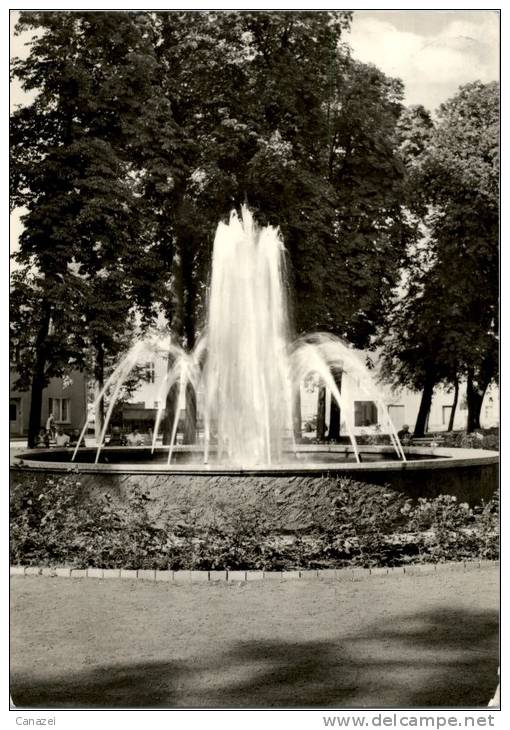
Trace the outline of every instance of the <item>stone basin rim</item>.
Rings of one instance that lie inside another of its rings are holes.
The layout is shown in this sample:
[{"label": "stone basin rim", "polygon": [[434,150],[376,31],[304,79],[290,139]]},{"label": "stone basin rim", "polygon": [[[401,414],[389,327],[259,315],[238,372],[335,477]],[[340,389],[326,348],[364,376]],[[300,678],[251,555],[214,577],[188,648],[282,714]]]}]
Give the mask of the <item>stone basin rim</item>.
[{"label": "stone basin rim", "polygon": [[[118,463],[90,463],[63,461],[43,461],[32,457],[42,453],[50,453],[56,457],[60,454],[68,456],[70,449],[36,449],[15,454],[13,465],[18,470],[37,472],[68,472],[94,474],[165,474],[206,476],[217,475],[250,475],[263,476],[294,475],[352,474],[354,479],[357,472],[376,472],[429,471],[471,466],[499,464],[499,452],[480,449],[471,449],[436,447],[412,447],[403,447],[408,461],[392,460],[360,463],[320,462],[298,464],[294,463],[286,463],[255,467],[228,466],[219,464],[155,464],[122,462]],[[298,453],[336,453],[344,455],[353,451],[351,446],[343,445],[299,445]],[[395,450],[392,446],[360,445],[359,452],[388,454]],[[122,453],[128,457],[129,453],[145,451],[150,452],[150,447],[122,447]],[[202,452],[201,447],[194,446],[180,447],[175,448],[175,452]],[[104,447],[101,453],[106,455],[110,451],[119,452],[118,447]],[[84,448],[78,452],[95,452],[96,448]],[[421,456],[421,460],[413,460],[412,455]]]}]

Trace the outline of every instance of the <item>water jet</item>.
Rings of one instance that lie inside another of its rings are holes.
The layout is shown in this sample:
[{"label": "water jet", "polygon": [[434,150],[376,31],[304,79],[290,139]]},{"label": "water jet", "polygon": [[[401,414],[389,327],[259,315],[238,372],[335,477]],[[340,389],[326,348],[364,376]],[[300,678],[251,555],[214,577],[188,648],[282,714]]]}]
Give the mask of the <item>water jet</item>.
[{"label": "water jet", "polygon": [[[284,244],[276,227],[259,228],[245,206],[240,216],[232,212],[228,224],[219,223],[214,243],[205,329],[192,352],[156,336],[137,341],[111,374],[95,403],[109,392],[109,404],[97,449],[79,448],[88,427],[86,423],[75,450],[44,450],[20,455],[20,467],[48,471],[75,469],[102,481],[132,475],[147,482],[162,477],[171,493],[180,479],[195,479],[206,490],[213,477],[226,483],[235,476],[253,480],[270,478],[279,484],[296,477],[309,481],[349,476],[358,481],[389,484],[414,496],[433,496],[438,493],[451,493],[470,500],[490,497],[497,485],[497,453],[454,449],[403,448],[373,376],[348,344],[329,333],[312,333],[291,341],[286,292]],[[170,363],[158,396],[159,404],[151,447],[131,449],[109,447],[104,444],[116,399],[131,370],[150,353],[166,351]],[[339,406],[349,441],[349,445],[304,445],[294,440],[292,422],[293,398],[302,381],[312,373],[318,376]],[[180,412],[177,408],[170,428],[170,443],[165,448],[157,445],[167,395],[171,388],[178,388],[180,398],[191,387],[203,426],[197,436],[197,446],[184,448],[175,443]],[[353,396],[354,388],[376,404],[389,446],[360,446],[355,439]],[[342,372],[342,386],[339,390],[333,372]]]}]

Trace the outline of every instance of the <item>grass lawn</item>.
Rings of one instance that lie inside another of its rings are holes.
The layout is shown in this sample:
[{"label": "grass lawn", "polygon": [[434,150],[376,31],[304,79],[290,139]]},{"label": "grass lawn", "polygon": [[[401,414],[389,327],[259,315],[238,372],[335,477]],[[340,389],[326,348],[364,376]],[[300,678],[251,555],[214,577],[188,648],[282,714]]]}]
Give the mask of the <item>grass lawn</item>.
[{"label": "grass lawn", "polygon": [[11,690],[14,703],[27,707],[126,708],[329,707],[467,707],[486,706],[497,685],[499,572],[491,566],[476,570],[447,570],[433,574],[399,575],[344,582],[309,580],[269,581],[238,585],[228,584],[181,585],[124,580],[112,580],[17,577],[11,578]]}]

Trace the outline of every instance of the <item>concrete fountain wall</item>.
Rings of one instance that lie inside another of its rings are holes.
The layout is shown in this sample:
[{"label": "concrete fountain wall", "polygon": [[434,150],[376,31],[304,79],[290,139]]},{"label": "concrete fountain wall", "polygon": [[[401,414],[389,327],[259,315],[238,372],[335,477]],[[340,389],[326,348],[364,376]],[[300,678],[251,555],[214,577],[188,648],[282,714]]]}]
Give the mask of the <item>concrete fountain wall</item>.
[{"label": "concrete fountain wall", "polygon": [[[262,470],[217,469],[201,466],[134,463],[108,464],[71,464],[58,461],[59,452],[55,451],[51,461],[36,461],[37,454],[23,454],[12,474],[16,481],[35,476],[43,489],[52,487],[47,483],[58,474],[76,472],[82,489],[94,496],[109,494],[115,500],[124,501],[129,493],[140,486],[151,497],[151,509],[155,519],[162,512],[178,515],[192,510],[196,524],[209,523],[218,510],[245,508],[268,512],[283,531],[305,531],[311,521],[320,521],[323,510],[331,509],[331,502],[339,492],[339,479],[346,478],[360,483],[360,489],[374,485],[385,485],[388,490],[402,493],[414,499],[421,497],[433,498],[441,494],[449,494],[472,505],[491,498],[497,489],[499,476],[499,456],[496,452],[467,449],[442,449],[408,448],[406,462],[386,461],[363,463],[324,463],[274,467]],[[345,447],[321,447],[317,457],[323,452],[344,454]],[[363,452],[385,451],[385,447],[363,447]]]}]

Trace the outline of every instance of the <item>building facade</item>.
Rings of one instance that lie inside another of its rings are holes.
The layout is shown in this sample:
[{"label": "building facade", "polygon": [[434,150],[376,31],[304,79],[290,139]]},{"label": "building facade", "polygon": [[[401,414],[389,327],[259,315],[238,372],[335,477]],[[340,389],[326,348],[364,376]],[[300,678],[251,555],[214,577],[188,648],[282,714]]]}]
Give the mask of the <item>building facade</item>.
[{"label": "building facade", "polygon": [[[135,426],[145,431],[153,427],[158,409],[166,394],[162,390],[168,365],[168,359],[162,355],[157,355],[145,363],[146,377],[134,393],[130,403],[123,407],[123,427]],[[354,433],[358,435],[373,433],[386,430],[385,420],[376,403],[368,399],[361,388],[350,379],[346,379],[342,387],[346,389],[349,400],[353,405]],[[416,423],[421,397],[421,393],[403,389],[396,391],[383,384],[379,384],[378,388],[383,401],[387,404],[390,416],[395,427],[399,431],[406,424],[412,432]],[[437,386],[435,390],[427,426],[428,431],[447,431],[454,398],[453,390],[448,390],[442,386]],[[301,385],[301,408],[303,435],[314,438],[314,420],[317,414],[318,389],[308,382]],[[481,425],[485,428],[499,426],[499,392],[497,386],[493,385],[488,389],[483,402],[481,414]],[[467,420],[466,385],[462,383],[459,389],[458,401],[454,421],[454,429],[465,429]],[[328,391],[326,397],[326,427],[328,427],[331,395]],[[347,435],[345,423],[341,423],[341,435]],[[181,398],[180,406],[181,414],[184,415],[184,399]],[[363,352],[358,352],[359,358],[363,361]]]},{"label": "building facade", "polygon": [[[415,427],[422,394],[405,389],[394,391],[383,384],[380,388],[382,399],[387,405],[390,417],[396,429],[400,430],[403,425],[408,425],[412,433]],[[350,394],[353,402],[354,420],[354,434],[375,433],[380,429],[385,430],[384,419],[379,411],[377,404],[367,399],[363,392],[354,386]],[[432,432],[447,431],[453,404],[454,395],[453,390],[448,390],[442,386],[436,386],[434,393],[426,430]],[[499,427],[499,391],[496,385],[492,385],[486,392],[482,407],[480,418],[481,428]],[[318,391],[302,387],[301,394],[302,420],[304,424],[312,424],[317,412]],[[466,429],[467,419],[466,384],[461,382],[453,426],[454,430]],[[328,427],[331,396],[327,391],[326,398],[326,428]],[[342,424],[341,433],[347,435],[345,424]]]},{"label": "building facade", "polygon": [[[79,371],[74,371],[69,375],[62,378],[52,378],[43,392],[41,419],[41,427],[45,426],[49,414],[53,413],[56,425],[61,425],[66,432],[75,429],[82,429],[87,411],[87,382],[85,374]],[[10,372],[9,424],[11,437],[22,437],[28,433],[30,406],[30,390],[22,391],[15,389],[15,385],[18,375],[15,367],[11,365]]]}]

